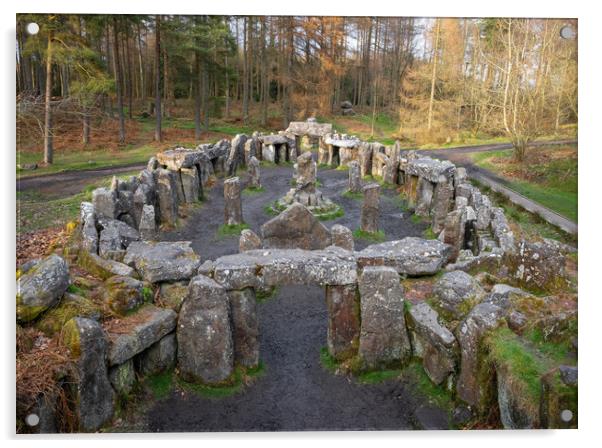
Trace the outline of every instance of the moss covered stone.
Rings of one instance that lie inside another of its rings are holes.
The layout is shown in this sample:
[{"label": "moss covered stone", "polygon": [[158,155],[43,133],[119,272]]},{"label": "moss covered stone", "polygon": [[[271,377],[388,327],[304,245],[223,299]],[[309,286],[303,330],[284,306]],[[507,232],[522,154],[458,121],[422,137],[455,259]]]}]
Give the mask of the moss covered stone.
[{"label": "moss covered stone", "polygon": [[46,335],[49,336],[58,333],[69,320],[75,317],[83,317],[98,320],[103,315],[101,307],[96,304],[92,301],[82,296],[70,293],[66,293],[63,297],[59,305],[47,311],[36,323],[36,327]]}]

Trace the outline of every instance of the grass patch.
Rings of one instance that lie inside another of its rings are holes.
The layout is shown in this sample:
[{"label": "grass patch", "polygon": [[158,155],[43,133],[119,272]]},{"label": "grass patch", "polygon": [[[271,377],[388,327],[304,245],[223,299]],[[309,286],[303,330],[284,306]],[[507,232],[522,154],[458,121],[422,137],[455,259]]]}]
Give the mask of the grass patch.
[{"label": "grass patch", "polygon": [[260,187],[249,187],[245,188],[242,192],[243,195],[247,196],[251,196],[260,194],[266,191],[264,187],[262,186]]},{"label": "grass patch", "polygon": [[371,241],[380,242],[385,241],[386,237],[384,231],[380,230],[374,233],[372,232],[367,232],[360,229],[356,229],[353,233],[353,236],[356,238]]},{"label": "grass patch", "polygon": [[402,371],[399,369],[387,369],[389,370],[384,370],[365,372],[361,373],[357,375],[357,379],[360,383],[365,384],[377,384],[400,376]]},{"label": "grass patch", "polygon": [[171,392],[174,388],[174,374],[173,370],[145,377],[144,383],[151,391],[155,399],[160,400],[166,398]]},{"label": "grass patch", "polygon": [[248,384],[251,379],[260,377],[265,371],[264,363],[260,361],[256,367],[250,368],[245,368],[241,366],[236,366],[229,381],[221,385],[210,385],[191,383],[186,382],[179,378],[177,380],[178,389],[194,393],[206,398],[222,398],[234,395],[238,393]]},{"label": "grass patch", "polygon": [[335,373],[339,366],[339,362],[333,357],[329,353],[327,347],[322,347],[320,350],[320,361],[323,368],[331,373]]},{"label": "grass patch", "polygon": [[524,334],[525,339],[532,343],[535,348],[549,358],[558,363],[564,363],[570,361],[570,353],[572,349],[570,343],[567,341],[556,342],[546,341],[542,330],[538,328],[532,328]]},{"label": "grass patch", "polygon": [[317,218],[321,221],[326,221],[336,219],[340,217],[344,216],[344,210],[340,207],[337,208],[337,209],[331,212],[328,212],[323,214],[317,215]]},{"label": "grass patch", "polygon": [[262,303],[267,301],[273,298],[278,294],[279,288],[275,286],[273,287],[272,287],[268,290],[256,290],[256,299],[257,303]]},{"label": "grass patch", "polygon": [[243,223],[241,224],[234,224],[232,225],[224,224],[219,227],[217,233],[220,238],[228,237],[233,236],[239,236],[242,230],[250,228],[247,223]]},{"label": "grass patch", "polygon": [[338,171],[349,171],[349,166],[347,165],[340,165],[335,169]]},{"label": "grass patch", "polygon": [[79,296],[84,296],[86,292],[85,291],[84,289],[74,284],[70,284],[67,289],[68,292],[74,294],[81,295]]},{"label": "grass patch", "polygon": [[359,192],[351,192],[350,190],[346,190],[343,194],[342,192],[342,196],[347,198],[359,200],[363,199],[363,193]]},{"label": "grass patch", "polygon": [[423,231],[423,237],[426,239],[437,239],[438,235],[436,234],[435,233],[430,226],[428,228]]},{"label": "grass patch", "polygon": [[440,407],[447,409],[451,409],[453,405],[453,400],[451,392],[446,389],[444,384],[438,386],[431,381],[424,370],[423,366],[418,361],[414,361],[407,366],[402,372],[402,376],[413,383],[421,394],[427,397]]}]

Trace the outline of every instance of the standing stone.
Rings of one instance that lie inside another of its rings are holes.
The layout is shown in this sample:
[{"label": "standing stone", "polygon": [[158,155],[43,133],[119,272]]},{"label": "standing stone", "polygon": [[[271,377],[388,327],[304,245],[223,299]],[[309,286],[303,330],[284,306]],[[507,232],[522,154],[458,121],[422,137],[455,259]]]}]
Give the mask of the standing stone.
[{"label": "standing stone", "polygon": [[62,334],[63,342],[69,349],[77,367],[78,378],[75,383],[76,409],[80,431],[96,431],[104,424],[110,420],[113,414],[113,408],[114,392],[109,381],[106,361],[108,344],[104,330],[98,322],[86,318],[75,317],[65,324]]},{"label": "standing stone", "polygon": [[306,152],[297,157],[297,170],[296,183],[298,188],[311,187],[307,192],[313,192],[315,188],[316,178],[316,170],[315,163],[313,160],[311,152]]},{"label": "standing stone", "polygon": [[183,191],[184,199],[186,203],[191,203],[198,202],[202,197],[202,188],[200,183],[198,170],[196,166],[191,167],[193,168],[184,168],[180,169],[180,175],[182,186]]},{"label": "standing stone", "polygon": [[155,202],[155,194],[154,181],[153,186],[149,186],[149,184],[145,183],[141,183],[137,188],[133,196],[133,209],[132,209],[134,221],[136,224],[135,228],[136,226],[139,230],[138,224],[139,225],[144,205],[153,205]]},{"label": "standing stone", "polygon": [[105,188],[96,188],[92,194],[92,201],[97,217],[115,218],[118,213],[117,196],[117,192],[113,190]]},{"label": "standing stone", "polygon": [[331,235],[327,228],[313,215],[309,209],[300,203],[295,202],[277,216],[268,221],[261,226],[261,233],[263,241],[263,246],[271,248],[299,248],[309,250],[314,250],[326,248],[332,243]]},{"label": "standing stone", "polygon": [[177,216],[178,196],[177,198],[176,188],[171,172],[165,169],[156,169],[157,177],[156,183],[157,187],[157,195],[159,210],[159,220],[160,224],[168,226],[173,226],[176,224]]},{"label": "standing stone", "polygon": [[460,251],[464,246],[465,220],[465,208],[461,208],[448,213],[445,219],[443,235],[443,242],[452,246],[452,253],[450,259],[452,262],[456,260]]},{"label": "standing stone", "polygon": [[270,144],[265,144],[265,142],[262,146],[262,159],[267,162],[274,163],[275,163],[276,159],[276,151],[274,145]]},{"label": "standing stone", "polygon": [[235,173],[237,169],[240,165],[244,165],[245,161],[245,144],[249,137],[244,134],[237,134],[232,140],[230,150],[226,164],[227,175],[231,176]]},{"label": "standing stone", "polygon": [[249,229],[243,229],[241,233],[239,240],[239,252],[242,252],[250,250],[260,249],[262,246],[262,242],[260,237],[256,233]]},{"label": "standing stone", "polygon": [[379,208],[380,186],[376,182],[363,187],[364,198],[361,210],[361,218],[360,229],[365,232],[374,233],[378,232]]},{"label": "standing stone", "polygon": [[432,217],[431,227],[434,233],[439,234],[444,228],[446,217],[450,209],[453,198],[454,189],[451,182],[440,182],[435,185],[431,211]]},{"label": "standing stone", "polygon": [[230,301],[232,317],[232,328],[234,348],[234,362],[246,367],[254,367],[258,365],[259,361],[259,344],[258,337],[259,333],[256,309],[256,303],[255,292],[251,287],[246,289],[229,291],[228,294]]},{"label": "standing stone", "polygon": [[208,277],[199,275],[190,280],[188,296],[183,303],[180,311],[177,329],[178,357],[179,373],[185,381],[214,384],[223,382],[229,378],[233,370],[233,346],[229,298],[223,287]]},{"label": "standing stone", "polygon": [[349,183],[348,187],[349,191],[353,193],[357,193],[361,192],[362,186],[361,184],[360,165],[358,161],[353,161],[349,163]]},{"label": "standing stone", "polygon": [[358,149],[359,154],[360,174],[362,178],[366,176],[371,174],[372,168],[372,144],[365,142],[361,142]]},{"label": "standing stone", "polygon": [[110,368],[109,373],[109,379],[115,391],[120,395],[125,397],[131,392],[136,382],[133,359],[131,358],[123,363]]},{"label": "standing stone", "polygon": [[318,152],[318,163],[322,165],[323,165],[327,164],[328,160],[329,151],[328,148],[329,145],[327,145],[323,142],[324,138],[322,138],[319,145]]},{"label": "standing stone", "polygon": [[491,222],[491,214],[492,216],[491,203],[489,197],[484,194],[481,199],[481,205],[477,208],[476,213],[477,213],[476,226],[477,230],[484,230],[488,229]]},{"label": "standing stone", "polygon": [[144,240],[151,240],[155,238],[156,232],[156,222],[155,207],[152,205],[143,205],[141,217],[139,223],[139,231],[140,237]]},{"label": "standing stone", "polygon": [[359,278],[359,286],[361,309],[361,330],[359,342],[359,355],[366,368],[377,368],[403,365],[411,355],[411,347],[405,320],[403,291],[398,274],[395,269],[384,266],[365,267]]},{"label": "standing stone", "polygon": [[457,167],[454,176],[454,187],[456,187],[461,184],[465,183],[467,179],[468,178],[466,169],[463,167]]},{"label": "standing stone", "polygon": [[339,247],[343,248],[352,252],[354,251],[354,241],[352,231],[348,228],[340,224],[336,224],[331,228],[332,244]]},{"label": "standing stone", "polygon": [[489,332],[501,324],[504,312],[502,308],[489,303],[483,302],[474,307],[456,330],[456,336],[460,346],[461,358],[460,371],[456,387],[458,397],[468,404],[476,407],[479,412],[485,412],[488,384],[482,374],[488,367],[484,351],[481,346],[483,337]]},{"label": "standing stone", "polygon": [[420,177],[418,182],[417,193],[417,200],[416,204],[415,213],[418,216],[426,217],[429,216],[433,197],[434,187],[431,182],[424,178]]},{"label": "standing stone", "polygon": [[260,164],[258,160],[255,156],[252,156],[247,163],[248,167],[249,183],[248,187],[257,189],[261,188],[260,173]]},{"label": "standing stone", "polygon": [[326,300],[329,320],[328,324],[327,343],[329,354],[337,360],[344,360],[354,356],[357,352],[357,349],[360,332],[359,299],[357,293],[357,284],[348,285],[334,286],[330,285],[326,286]]},{"label": "standing stone", "polygon": [[279,163],[283,163],[287,161],[288,161],[288,145],[284,143],[277,145],[278,158],[277,156],[277,158]]},{"label": "standing stone", "polygon": [[250,160],[254,157],[258,157],[257,149],[257,145],[258,141],[256,138],[250,138],[245,142],[244,149],[244,156],[245,164],[249,164]]},{"label": "standing stone", "polygon": [[97,253],[99,236],[96,226],[97,221],[93,204],[89,202],[82,202],[80,205],[80,217],[82,241],[82,248],[87,251],[93,253]]},{"label": "standing stone", "polygon": [[240,180],[237,176],[224,181],[225,218],[225,225],[238,225],[243,223],[242,206],[241,197]]},{"label": "standing stone", "polygon": [[388,157],[382,170],[383,181],[387,184],[396,185],[398,182],[399,156],[398,151],[393,151],[393,153]]}]

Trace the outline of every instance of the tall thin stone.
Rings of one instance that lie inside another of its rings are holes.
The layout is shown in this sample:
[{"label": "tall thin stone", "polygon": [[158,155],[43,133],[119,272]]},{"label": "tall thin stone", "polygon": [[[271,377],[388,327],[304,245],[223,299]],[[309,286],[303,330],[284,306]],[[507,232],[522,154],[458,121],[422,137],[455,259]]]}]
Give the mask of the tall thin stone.
[{"label": "tall thin stone", "polygon": [[360,165],[358,161],[353,161],[349,163],[349,191],[353,193],[357,193],[361,192],[362,187],[361,182]]},{"label": "tall thin stone", "polygon": [[239,177],[234,177],[224,181],[225,219],[225,224],[230,225],[238,225],[243,223],[241,192],[240,181]]},{"label": "tall thin stone", "polygon": [[258,160],[255,156],[251,156],[248,163],[249,187],[257,189],[261,187],[260,174],[260,164]]},{"label": "tall thin stone", "polygon": [[361,210],[361,216],[360,229],[365,232],[375,233],[378,232],[379,208],[380,184],[372,183],[363,187],[364,198]]}]

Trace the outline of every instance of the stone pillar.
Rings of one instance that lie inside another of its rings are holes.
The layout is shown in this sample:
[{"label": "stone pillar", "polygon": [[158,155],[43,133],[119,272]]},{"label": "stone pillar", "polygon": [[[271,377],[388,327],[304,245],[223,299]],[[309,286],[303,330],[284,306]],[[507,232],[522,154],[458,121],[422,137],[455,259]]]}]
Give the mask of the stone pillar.
[{"label": "stone pillar", "polygon": [[75,385],[76,401],[77,405],[76,410],[80,430],[84,432],[96,431],[112,418],[113,408],[114,392],[109,380],[106,362],[108,346],[105,332],[99,323],[90,319],[75,317],[67,322],[63,328],[62,337],[63,343],[69,348],[76,365],[78,376]]},{"label": "stone pillar", "polygon": [[199,275],[190,280],[187,297],[183,302],[179,315],[177,330],[178,354],[178,366],[181,377],[186,381],[213,384],[220,383],[228,379],[232,373],[234,364],[233,345],[229,298],[224,288],[213,280],[203,275]]},{"label": "stone pillar", "polygon": [[277,146],[278,156],[278,163],[284,163],[287,161],[288,151],[288,145],[283,143]]},{"label": "stone pillar", "polygon": [[297,187],[302,187],[309,186],[308,192],[312,192],[315,190],[316,176],[316,165],[313,160],[311,152],[306,152],[297,157],[297,174],[296,179]]},{"label": "stone pillar", "polygon": [[271,163],[275,163],[276,157],[276,151],[274,145],[268,144],[263,144],[262,147],[262,154],[263,160]]},{"label": "stone pillar", "polygon": [[434,233],[438,234],[443,230],[446,216],[450,209],[452,203],[454,190],[453,185],[450,181],[445,182],[441,182],[435,185],[433,200],[431,209],[432,219],[431,228]]},{"label": "stone pillar", "polygon": [[417,188],[419,177],[411,175],[406,175],[404,186],[404,192],[407,202],[408,208],[413,209],[416,205],[417,192]]},{"label": "stone pillar", "polygon": [[415,213],[417,216],[428,217],[430,213],[431,206],[433,195],[434,187],[432,183],[424,178],[420,177],[418,181],[417,192],[417,197],[416,202]]},{"label": "stone pillar", "polygon": [[174,226],[176,223],[178,202],[176,190],[171,172],[165,169],[156,169],[157,176],[156,180],[157,190],[157,196],[159,208],[159,223],[169,226]]},{"label": "stone pillar", "polygon": [[383,266],[370,266],[363,269],[358,281],[361,307],[361,328],[358,354],[365,367],[371,369],[395,366],[400,367],[411,357],[411,347],[405,321],[403,289],[400,283],[399,275],[394,268]]},{"label": "stone pillar", "polygon": [[237,290],[227,291],[230,301],[232,317],[231,315],[234,349],[234,362],[246,367],[254,367],[258,365],[259,361],[259,343],[258,339],[259,333],[257,316],[256,311],[256,299],[254,290],[250,287],[242,290]]},{"label": "stone pillar", "polygon": [[372,147],[370,143],[365,142],[361,142],[358,149],[359,154],[360,174],[362,178],[368,175],[371,175],[372,171]]},{"label": "stone pillar", "polygon": [[357,349],[360,332],[359,299],[357,293],[357,285],[353,284],[351,285],[334,286],[330,285],[326,285],[326,300],[329,320],[328,322],[327,343],[329,354],[336,359],[340,361],[355,356]]},{"label": "stone pillar", "polygon": [[360,229],[365,232],[375,233],[378,232],[379,211],[379,207],[380,185],[373,183],[363,187],[364,198],[361,211],[361,218]]},{"label": "stone pillar", "polygon": [[241,196],[240,181],[238,177],[234,177],[224,181],[225,218],[225,224],[230,225],[237,225],[243,223],[242,207]]},{"label": "stone pillar", "polygon": [[260,176],[260,164],[256,157],[252,156],[247,163],[248,167],[249,183],[249,187],[257,189],[261,187]]},{"label": "stone pillar", "polygon": [[252,157],[256,157],[257,155],[257,146],[256,142],[257,142],[256,138],[250,138],[245,142],[244,147],[244,153],[245,163],[248,165]]},{"label": "stone pillar", "polygon": [[459,252],[464,246],[465,219],[465,208],[463,207],[447,214],[444,224],[444,233],[443,242],[452,246],[453,250],[449,261],[453,262],[457,259]]},{"label": "stone pillar", "polygon": [[358,161],[353,161],[349,163],[349,174],[348,172],[349,177],[348,179],[349,183],[348,187],[349,191],[353,193],[357,193],[361,192],[362,185],[361,184],[360,165]]},{"label": "stone pillar", "polygon": [[202,189],[199,179],[200,177],[196,165],[191,168],[183,168],[180,170],[180,174],[184,195],[184,199],[186,203],[191,203],[198,202],[202,197]]},{"label": "stone pillar", "polygon": [[140,235],[143,240],[151,240],[155,238],[156,232],[156,220],[155,209],[153,205],[145,204],[142,209],[141,217],[139,223],[139,231]]},{"label": "stone pillar", "polygon": [[323,137],[320,141],[320,144],[318,150],[318,163],[321,164],[327,164],[328,162],[328,153],[329,155],[328,148],[328,144],[327,146],[324,142],[323,144]]}]

